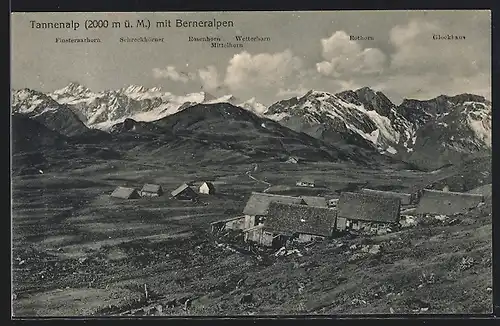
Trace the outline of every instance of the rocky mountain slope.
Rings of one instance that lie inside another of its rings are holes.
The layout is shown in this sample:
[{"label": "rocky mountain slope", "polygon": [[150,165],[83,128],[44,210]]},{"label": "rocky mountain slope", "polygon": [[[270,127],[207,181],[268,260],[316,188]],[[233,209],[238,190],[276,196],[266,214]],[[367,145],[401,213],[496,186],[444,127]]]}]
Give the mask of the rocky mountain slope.
[{"label": "rocky mountain slope", "polygon": [[[76,82],[72,82],[65,87],[48,94],[44,94],[27,89],[13,92],[13,105],[16,111],[19,105],[23,106],[22,112],[31,106],[43,105],[52,107],[63,106],[70,109],[87,127],[108,130],[112,125],[122,122],[128,118],[138,121],[154,121],[182,110],[187,107],[200,103],[218,103],[227,102],[258,113],[264,111],[265,107],[253,98],[247,101],[242,101],[231,95],[223,96],[218,98],[206,92],[191,93],[183,96],[178,96],[168,92],[164,92],[158,87],[148,89],[142,86],[133,85],[120,89],[95,92]],[[40,102],[42,94],[45,98]]]},{"label": "rocky mountain slope", "polygon": [[473,154],[491,152],[491,102],[480,96],[469,94],[463,94],[451,97],[443,95],[427,101],[405,100],[397,107],[381,92],[376,92],[366,87],[353,91],[347,91],[336,94],[332,94],[324,92],[310,91],[303,96],[277,102],[269,107],[264,115],[298,132],[304,132],[314,137],[330,142],[346,141],[366,148],[372,147],[385,154],[410,162],[427,169],[434,169],[446,164],[451,163]]},{"label": "rocky mountain slope", "polygon": [[274,159],[285,160],[291,155],[300,157],[307,160],[348,161],[363,163],[387,162],[391,160],[370,149],[363,149],[345,144],[331,145],[306,134],[296,132],[272,120],[258,116],[249,111],[227,103],[216,103],[214,104],[200,104],[189,107],[177,113],[153,122],[140,122],[130,119],[115,125],[110,130],[111,134],[121,137],[132,134],[137,138],[147,137],[152,141],[161,141],[168,143],[169,149],[172,144],[180,141],[194,143],[205,146],[199,152],[218,150],[236,152],[257,159]]},{"label": "rocky mountain slope", "polygon": [[[267,108],[253,98],[245,102],[231,95],[217,98],[206,92],[193,93],[183,96],[177,96],[159,89],[133,85],[117,90],[109,90],[96,93],[77,83],[71,83],[67,86],[48,95],[25,88],[13,93],[12,107],[14,112],[26,114],[53,130],[68,136],[88,134],[89,128],[109,131],[114,125],[124,123],[127,118],[139,123],[157,121],[194,106],[225,103],[274,121],[298,133],[303,133],[335,146],[348,146],[359,151],[377,151],[398,160],[406,161],[424,169],[431,170],[469,158],[475,155],[487,155],[491,153],[491,102],[480,96],[469,94],[450,96],[443,95],[426,101],[407,99],[395,106],[382,92],[377,92],[367,87],[335,94],[324,92],[310,91],[303,96],[277,102]],[[231,126],[220,126],[206,131],[213,133],[225,133]]]},{"label": "rocky mountain slope", "polygon": [[52,130],[67,136],[75,136],[85,133],[89,130],[76,114],[66,105],[57,102],[47,95],[43,93],[28,89],[24,89],[13,92],[11,105],[13,113],[23,114],[38,121],[43,125]]}]

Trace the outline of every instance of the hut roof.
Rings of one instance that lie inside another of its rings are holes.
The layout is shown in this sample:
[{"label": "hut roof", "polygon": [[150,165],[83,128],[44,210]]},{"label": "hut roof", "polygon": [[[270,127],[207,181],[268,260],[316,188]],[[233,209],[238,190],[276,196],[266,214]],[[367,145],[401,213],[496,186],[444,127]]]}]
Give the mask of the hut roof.
[{"label": "hut roof", "polygon": [[143,192],[158,193],[162,191],[162,187],[160,185],[154,184],[146,184],[142,187],[141,191]]},{"label": "hut roof", "polygon": [[447,192],[424,189],[418,205],[416,209],[416,214],[433,214],[452,215],[458,213],[462,213],[466,212],[470,209],[477,206],[480,202],[484,201],[484,196],[479,194],[475,194],[455,192]]},{"label": "hut roof", "polygon": [[225,219],[221,220],[218,220],[210,223],[210,224],[214,224],[223,223],[231,221],[238,220],[245,218],[245,217],[243,214],[242,216],[238,216]]},{"label": "hut roof", "polygon": [[173,191],[172,190],[171,195],[175,197],[176,196],[178,195],[187,189],[190,188],[185,182],[184,184],[183,184]]},{"label": "hut roof", "polygon": [[266,228],[268,228],[284,232],[293,233],[304,233],[325,236],[330,236],[334,227],[336,216],[336,210],[330,208],[309,206],[305,205],[289,204],[272,202],[269,206],[269,213],[265,223]]},{"label": "hut roof", "polygon": [[306,205],[310,206],[321,207],[328,207],[328,204],[326,198],[322,197],[312,196],[302,196],[299,198],[302,198],[306,204]]},{"label": "hut roof", "polygon": [[138,198],[139,196],[136,189],[132,188],[124,187],[119,186],[113,191],[111,195],[112,197],[128,199],[133,198]]},{"label": "hut roof", "polygon": [[361,193],[343,192],[340,196],[337,206],[338,212],[337,216],[349,219],[356,220],[379,222],[396,222],[399,218],[401,199],[392,197]]},{"label": "hut roof", "polygon": [[411,194],[406,193],[402,193],[390,191],[374,190],[375,189],[362,188],[360,192],[364,193],[377,195],[389,197],[393,197],[400,198],[401,200],[401,204],[410,204],[411,200]]},{"label": "hut roof", "polygon": [[304,200],[299,197],[295,197],[262,193],[253,192],[250,197],[243,211],[244,215],[266,215],[270,203],[275,202],[295,204],[305,204]]}]

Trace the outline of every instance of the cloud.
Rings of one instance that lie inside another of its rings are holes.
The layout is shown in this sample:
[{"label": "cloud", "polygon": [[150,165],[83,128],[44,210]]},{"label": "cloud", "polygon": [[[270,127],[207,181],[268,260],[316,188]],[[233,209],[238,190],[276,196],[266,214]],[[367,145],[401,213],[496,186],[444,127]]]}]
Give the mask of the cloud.
[{"label": "cloud", "polygon": [[280,88],[277,93],[276,96],[281,97],[293,97],[302,96],[308,92],[308,89],[303,87],[299,87],[301,88],[289,89],[291,88],[285,88],[287,89]]},{"label": "cloud", "polygon": [[169,79],[173,81],[179,82],[186,83],[190,80],[193,79],[193,75],[189,73],[179,72],[178,72],[174,66],[167,66],[167,67],[163,69],[159,68],[153,68],[153,76],[158,79],[163,78]]},{"label": "cloud", "polygon": [[261,53],[253,55],[245,51],[235,55],[230,60],[226,72],[224,82],[227,87],[234,91],[240,91],[249,89],[260,90],[272,89],[276,90],[289,84],[290,80],[302,70],[303,64],[300,58],[294,56],[292,52],[288,49],[282,52],[272,53]]},{"label": "cloud", "polygon": [[348,35],[343,31],[337,31],[328,38],[321,39],[322,52],[322,56],[324,60],[316,64],[316,68],[319,73],[325,76],[329,76],[339,78],[346,76],[380,73],[384,70],[386,59],[386,55],[378,49],[374,48],[363,48],[358,42],[350,40]]},{"label": "cloud", "polygon": [[205,90],[212,91],[218,89],[221,85],[221,83],[219,79],[219,74],[216,67],[212,65],[210,65],[205,68],[201,69],[198,70],[198,76],[202,85]]},{"label": "cloud", "polygon": [[488,97],[491,92],[491,84],[489,76],[490,64],[488,55],[490,46],[485,35],[475,35],[475,31],[469,29],[465,32],[466,40],[433,40],[433,34],[442,35],[452,34],[453,30],[437,21],[412,20],[406,24],[393,27],[389,34],[391,43],[395,50],[391,55],[389,72],[384,81],[380,83],[380,87],[388,92],[396,93],[401,97],[428,98],[444,94],[452,95],[465,92],[474,93]]}]

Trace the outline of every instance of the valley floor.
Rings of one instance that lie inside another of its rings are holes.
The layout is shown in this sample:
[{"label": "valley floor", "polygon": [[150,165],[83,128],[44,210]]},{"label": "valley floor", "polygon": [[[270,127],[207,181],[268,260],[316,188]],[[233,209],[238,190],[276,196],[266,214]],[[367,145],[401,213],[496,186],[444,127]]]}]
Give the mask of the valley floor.
[{"label": "valley floor", "polygon": [[[272,185],[294,185],[297,179],[305,175],[321,178],[329,185],[338,184],[339,189],[350,184],[391,185],[396,189],[407,189],[429,182],[430,174],[407,171],[373,171],[348,169],[341,165],[302,164],[294,165],[263,164],[254,172],[252,165],[190,167],[147,163],[136,161],[97,162],[87,167],[32,176],[15,176],[13,181],[13,312],[15,316],[167,315],[349,314],[392,313],[492,313],[492,244],[491,201],[464,216],[459,216],[456,223],[434,220],[421,220],[418,225],[382,236],[342,236],[308,246],[300,246],[280,256],[274,249],[262,250],[224,243],[209,234],[209,224],[214,221],[240,215],[251,191],[262,191]],[[213,196],[203,196],[200,203],[186,203],[163,197],[153,199],[121,200],[109,198],[111,191],[118,185],[141,187],[145,182],[161,184],[168,193],[183,182],[213,180],[218,193]],[[339,194],[332,191],[323,195],[335,197]],[[254,180],[246,172],[251,170]]]}]

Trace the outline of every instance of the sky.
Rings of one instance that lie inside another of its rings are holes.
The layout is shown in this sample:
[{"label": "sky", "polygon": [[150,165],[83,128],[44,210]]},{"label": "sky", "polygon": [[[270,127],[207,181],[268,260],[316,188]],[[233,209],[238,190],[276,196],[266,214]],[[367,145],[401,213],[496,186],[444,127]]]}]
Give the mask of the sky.
[{"label": "sky", "polygon": [[[91,13],[12,13],[11,18],[11,89],[29,88],[48,93],[76,81],[94,91],[117,89],[131,85],[154,87],[179,95],[195,92],[205,91],[217,96],[232,94],[243,101],[252,98],[268,106],[278,100],[304,95],[309,89],[333,93],[367,86],[384,93],[397,105],[405,98],[428,99],[444,94],[474,93],[491,99],[491,15],[489,11],[342,11],[288,12]],[[167,20],[231,20],[234,26],[225,28],[155,28],[155,22]],[[270,42],[245,42],[242,48],[210,48],[210,42],[188,42],[188,37],[220,37],[222,41],[236,43],[235,35],[270,37]],[[30,21],[45,22],[68,22],[72,21],[81,23],[79,29],[33,29]],[[121,28],[85,29],[84,24],[87,19],[96,20],[121,21]],[[120,37],[134,37],[139,36],[164,38],[163,43],[119,43]],[[55,43],[56,38],[86,38],[100,38],[101,43]],[[134,23],[139,19],[149,19],[152,25],[150,29],[140,27],[124,28],[124,20]],[[433,40],[433,34],[465,36],[462,40]],[[372,40],[351,40],[350,36],[369,36]]]}]

